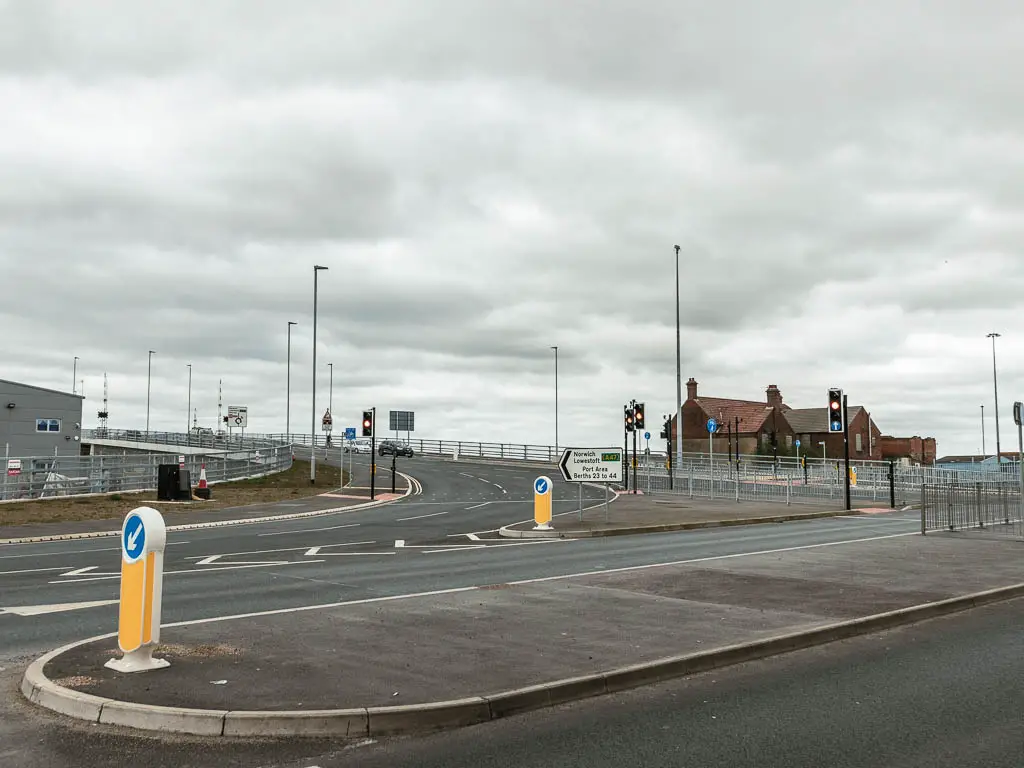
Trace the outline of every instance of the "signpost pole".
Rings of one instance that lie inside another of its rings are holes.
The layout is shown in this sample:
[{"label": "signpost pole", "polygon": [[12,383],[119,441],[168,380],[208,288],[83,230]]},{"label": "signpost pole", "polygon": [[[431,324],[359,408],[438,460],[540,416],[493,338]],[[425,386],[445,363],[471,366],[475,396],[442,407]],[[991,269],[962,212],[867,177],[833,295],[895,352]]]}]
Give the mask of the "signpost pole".
[{"label": "signpost pole", "polygon": [[634,429],[633,436],[633,493],[636,495],[637,491],[637,434]]},{"label": "signpost pole", "polygon": [[582,483],[578,483],[579,499],[579,521],[582,522],[583,520],[583,505]]},{"label": "signpost pole", "polygon": [[847,395],[843,393],[843,424],[844,446],[845,468],[845,508],[847,511],[851,510],[850,466],[849,449],[849,431],[847,401]]},{"label": "signpost pole", "polygon": [[605,483],[605,523],[607,524],[609,521],[609,485],[611,484]]},{"label": "signpost pole", "polygon": [[371,501],[375,499],[376,448],[376,409],[374,405],[372,409],[371,450],[370,479],[370,497]]}]

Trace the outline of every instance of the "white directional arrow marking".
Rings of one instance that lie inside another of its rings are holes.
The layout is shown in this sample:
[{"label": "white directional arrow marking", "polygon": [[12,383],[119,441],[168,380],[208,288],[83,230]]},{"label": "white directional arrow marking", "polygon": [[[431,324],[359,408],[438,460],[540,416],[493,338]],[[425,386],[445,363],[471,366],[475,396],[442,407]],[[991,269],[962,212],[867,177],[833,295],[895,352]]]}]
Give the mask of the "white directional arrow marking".
[{"label": "white directional arrow marking", "polygon": [[92,601],[73,603],[11,607],[0,609],[0,613],[7,613],[27,617],[74,610],[105,606],[117,604],[119,600],[101,600],[97,601]]},{"label": "white directional arrow marking", "polygon": [[144,526],[140,525],[133,533],[129,533],[127,540],[127,547],[129,550],[134,549],[140,534],[142,533]]}]

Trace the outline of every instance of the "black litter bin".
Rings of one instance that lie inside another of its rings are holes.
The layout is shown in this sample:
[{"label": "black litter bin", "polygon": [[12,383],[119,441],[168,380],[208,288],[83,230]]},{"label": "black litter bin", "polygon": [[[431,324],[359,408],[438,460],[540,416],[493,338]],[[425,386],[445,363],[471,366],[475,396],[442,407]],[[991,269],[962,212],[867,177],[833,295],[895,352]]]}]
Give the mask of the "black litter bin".
[{"label": "black litter bin", "polygon": [[179,478],[177,486],[177,491],[176,500],[187,501],[192,499],[192,493],[190,475],[190,469],[179,469]]},{"label": "black litter bin", "polygon": [[162,464],[158,466],[158,487],[157,492],[159,501],[172,501],[178,499],[178,489],[180,485],[180,470],[178,464]]}]

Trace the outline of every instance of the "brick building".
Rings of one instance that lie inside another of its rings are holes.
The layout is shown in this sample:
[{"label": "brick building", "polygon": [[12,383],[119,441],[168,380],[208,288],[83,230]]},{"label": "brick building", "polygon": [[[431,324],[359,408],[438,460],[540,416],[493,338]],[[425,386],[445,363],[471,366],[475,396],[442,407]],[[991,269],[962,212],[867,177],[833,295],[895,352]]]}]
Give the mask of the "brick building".
[{"label": "brick building", "polygon": [[908,459],[912,464],[927,465],[932,465],[936,463],[936,442],[934,438],[925,438],[918,436],[903,438],[888,436],[881,436],[879,443],[880,457],[885,460],[897,460]]},{"label": "brick building", "polygon": [[[689,453],[707,453],[712,439],[714,453],[736,452],[737,441],[740,454],[796,455],[795,441],[800,440],[799,454],[820,457],[835,459],[844,457],[843,434],[828,432],[828,407],[795,409],[785,403],[778,387],[774,384],[767,386],[764,401],[699,396],[697,381],[691,377],[687,382],[686,399],[682,406],[682,451]],[[936,456],[935,438],[883,436],[868,410],[863,405],[848,406],[850,460],[907,460],[915,464],[934,464]],[[710,438],[706,424],[711,417],[720,424],[718,433]],[[677,420],[673,417],[671,431],[674,447],[677,433]]]},{"label": "brick building", "polygon": [[[698,396],[698,382],[691,377],[687,383],[687,398],[682,407],[682,435],[684,452],[708,452],[712,439],[714,444],[713,450],[717,453],[735,452],[738,439],[740,454],[772,453],[772,447],[777,445],[780,453],[788,453],[792,448],[794,435],[785,415],[783,399],[778,387],[772,385],[767,388],[765,401],[760,401]],[[707,430],[707,423],[713,417],[720,425],[718,433],[711,437]],[[673,419],[672,428],[673,442],[676,434],[676,420]]]},{"label": "brick building", "polygon": [[[822,408],[794,409],[786,410],[786,415],[801,442],[801,453],[812,456],[825,456],[829,458],[842,458],[844,454],[844,441],[842,433],[833,433],[828,430],[829,415],[827,406]],[[881,432],[871,418],[867,410],[862,406],[849,406],[847,410],[849,421],[850,459],[863,460],[880,460],[879,441],[881,437]]]}]

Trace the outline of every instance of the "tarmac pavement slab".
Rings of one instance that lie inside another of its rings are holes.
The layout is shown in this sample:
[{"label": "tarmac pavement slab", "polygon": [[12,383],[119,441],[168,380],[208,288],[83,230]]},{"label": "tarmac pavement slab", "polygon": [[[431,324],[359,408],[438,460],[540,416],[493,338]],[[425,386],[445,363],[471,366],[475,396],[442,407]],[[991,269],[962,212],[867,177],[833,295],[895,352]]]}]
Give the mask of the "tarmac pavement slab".
[{"label": "tarmac pavement slab", "polygon": [[121,676],[102,666],[116,652],[114,638],[71,649],[46,664],[45,676],[82,693],[143,704],[221,710],[310,710],[405,705],[481,696],[827,625],[839,618],[853,618],[1024,582],[1024,562],[1020,542],[972,541],[939,536],[903,537],[742,556],[728,556],[527,583],[496,585],[434,595],[356,602],[335,607],[163,628],[161,654],[171,661],[169,669]]}]

